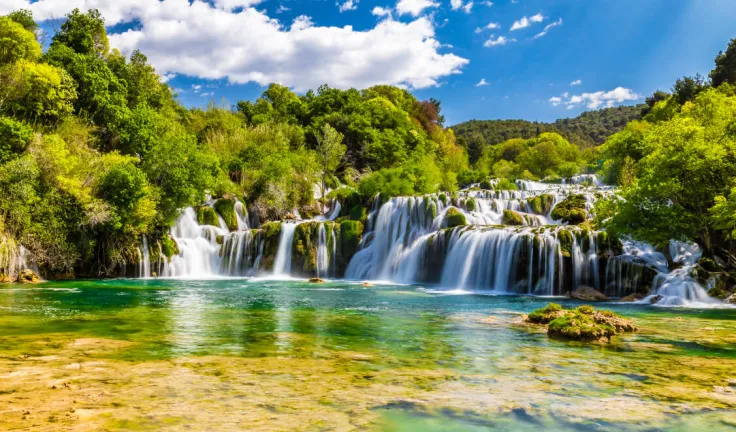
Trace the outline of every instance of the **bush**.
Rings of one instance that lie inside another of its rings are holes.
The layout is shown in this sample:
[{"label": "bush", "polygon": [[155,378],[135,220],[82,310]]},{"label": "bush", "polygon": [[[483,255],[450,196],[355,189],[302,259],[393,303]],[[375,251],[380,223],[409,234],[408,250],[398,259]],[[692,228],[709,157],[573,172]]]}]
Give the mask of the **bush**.
[{"label": "bush", "polygon": [[517,190],[519,189],[517,185],[512,181],[507,179],[500,179],[497,183],[495,187],[496,190]]},{"label": "bush", "polygon": [[27,149],[33,136],[33,131],[26,125],[18,121],[5,117],[0,117],[0,163],[4,163],[22,153]]},{"label": "bush", "polygon": [[101,180],[99,186],[99,191],[102,198],[119,209],[124,210],[129,210],[133,209],[138,200],[147,195],[146,189],[147,181],[145,174],[132,163],[123,163],[114,166],[107,172]]},{"label": "bush", "polygon": [[584,222],[587,218],[587,212],[585,208],[586,204],[586,200],[584,195],[572,195],[556,205],[551,214],[551,217],[556,220],[560,220],[572,224],[578,224]]}]

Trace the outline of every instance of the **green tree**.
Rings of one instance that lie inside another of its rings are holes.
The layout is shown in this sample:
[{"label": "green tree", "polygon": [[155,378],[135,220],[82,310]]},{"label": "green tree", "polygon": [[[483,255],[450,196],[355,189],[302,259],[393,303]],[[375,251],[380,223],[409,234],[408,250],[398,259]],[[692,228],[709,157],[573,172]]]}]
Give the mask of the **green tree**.
[{"label": "green tree", "polygon": [[55,35],[52,42],[52,46],[60,44],[68,47],[78,54],[103,56],[107,54],[109,50],[109,44],[103,18],[97,9],[91,9],[86,13],[82,13],[79,9],[75,9],[66,16],[66,20],[62,25],[59,32]]},{"label": "green tree", "polygon": [[4,163],[16,157],[25,151],[28,147],[33,136],[32,130],[24,124],[10,118],[0,117],[0,164]]},{"label": "green tree", "polygon": [[39,29],[38,25],[34,19],[31,11],[27,9],[21,9],[12,12],[6,16],[11,19],[17,23],[22,25],[25,29],[35,34]]},{"label": "green tree", "polygon": [[0,66],[12,63],[22,59],[34,61],[41,55],[41,48],[33,32],[26,29],[23,25],[16,22],[8,16],[0,17]]},{"label": "green tree", "polygon": [[729,83],[736,86],[736,38],[731,39],[725,52],[721,51],[715,59],[715,68],[710,73],[710,78],[713,86],[717,87],[724,83]]},{"label": "green tree", "polygon": [[346,146],[342,144],[343,136],[328,124],[324,124],[322,133],[315,137],[317,141],[317,145],[316,150],[319,163],[322,169],[321,182],[322,197],[325,198],[326,182],[328,177],[333,176],[340,165],[346,152]]}]

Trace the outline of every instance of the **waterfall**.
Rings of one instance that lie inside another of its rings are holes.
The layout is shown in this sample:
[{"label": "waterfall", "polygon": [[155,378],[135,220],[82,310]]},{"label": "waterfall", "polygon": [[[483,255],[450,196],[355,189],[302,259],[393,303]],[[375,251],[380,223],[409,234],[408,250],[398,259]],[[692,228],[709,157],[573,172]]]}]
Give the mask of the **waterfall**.
[{"label": "waterfall", "polygon": [[326,231],[323,223],[319,227],[318,235],[318,239],[317,254],[316,263],[317,277],[326,277],[328,272],[330,263],[330,259],[327,248],[328,248]]},{"label": "waterfall", "polygon": [[274,267],[273,272],[275,276],[288,276],[291,270],[292,248],[294,234],[297,224],[295,223],[283,222],[281,225],[281,232],[276,257],[274,263]]},{"label": "waterfall", "polygon": [[142,235],[142,252],[139,251],[140,258],[139,269],[139,278],[147,278],[151,277],[150,252],[146,235]]},{"label": "waterfall", "polygon": [[238,200],[236,200],[234,207],[235,212],[237,221],[237,226],[240,231],[249,229],[249,225],[247,221],[248,220],[248,216],[246,208],[244,204]]}]

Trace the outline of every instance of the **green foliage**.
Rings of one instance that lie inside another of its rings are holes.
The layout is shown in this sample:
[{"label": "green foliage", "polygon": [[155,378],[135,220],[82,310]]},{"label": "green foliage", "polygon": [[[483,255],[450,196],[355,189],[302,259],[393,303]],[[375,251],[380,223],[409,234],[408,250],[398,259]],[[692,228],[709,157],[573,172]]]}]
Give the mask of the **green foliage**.
[{"label": "green foliage", "polygon": [[554,196],[550,194],[541,194],[533,197],[527,198],[527,202],[531,209],[533,213],[541,215],[545,215],[549,213],[554,203]]},{"label": "green foliage", "polygon": [[215,226],[219,227],[219,221],[218,216],[214,208],[207,206],[201,206],[196,209],[197,220],[200,225],[206,225]]},{"label": "green foliage", "polygon": [[17,22],[9,16],[0,17],[0,66],[10,64],[20,60],[35,61],[41,54],[41,48],[32,30],[25,29],[23,24]]},{"label": "green foliage", "polygon": [[527,318],[527,321],[537,324],[546,324],[550,322],[560,315],[563,310],[562,306],[558,304],[554,303],[550,303],[543,308],[538,309],[530,313]]},{"label": "green foliage", "polygon": [[79,9],[75,9],[68,14],[58,33],[56,34],[52,43],[52,48],[56,45],[61,44],[71,48],[74,52],[84,55],[104,55],[108,53],[109,49],[109,44],[103,18],[97,9],[92,9],[85,13],[81,13]]},{"label": "green foliage", "polygon": [[213,204],[214,209],[223,219],[229,230],[233,231],[238,229],[237,216],[235,210],[235,199],[229,199],[223,198],[218,200]]},{"label": "green foliage", "polygon": [[108,170],[101,180],[98,186],[99,194],[108,202],[121,209],[129,210],[133,208],[138,201],[146,195],[145,188],[147,181],[145,174],[131,163],[123,163],[115,166]]},{"label": "green foliage", "polygon": [[736,38],[731,39],[725,52],[720,51],[715,60],[715,68],[710,73],[710,78],[714,87],[719,87],[724,83],[728,83],[732,85],[736,85]]},{"label": "green foliage", "polygon": [[445,223],[448,228],[455,228],[453,227],[468,225],[464,214],[454,207],[450,207],[445,214]]},{"label": "green foliage", "polygon": [[359,221],[351,220],[345,220],[340,223],[340,237],[341,255],[348,260],[358,251],[364,228],[363,224]]},{"label": "green foliage", "polygon": [[355,205],[350,211],[350,220],[365,222],[367,219],[367,212],[366,208],[360,205]]},{"label": "green foliage", "polygon": [[465,205],[466,209],[471,212],[476,210],[476,203],[475,199],[471,197],[466,200]]},{"label": "green foliage", "polygon": [[452,127],[460,141],[469,152],[479,155],[471,158],[472,163],[477,160],[485,147],[500,144],[515,138],[526,140],[533,138],[545,132],[552,132],[560,134],[572,143],[581,148],[589,147],[601,144],[611,135],[619,131],[629,122],[640,118],[640,113],[643,105],[606,108],[596,111],[588,111],[575,118],[558,120],[553,123],[543,123],[520,120],[471,120]]},{"label": "green foliage", "polygon": [[505,178],[500,178],[497,182],[494,188],[492,189],[499,190],[517,190],[519,189],[515,182]]},{"label": "green foliage", "polygon": [[10,118],[0,117],[0,164],[10,160],[16,157],[25,151],[28,147],[33,136],[33,131],[26,125]]},{"label": "green foliage", "polygon": [[163,235],[160,240],[161,246],[161,251],[166,258],[170,258],[175,255],[179,254],[178,244],[168,235]]}]

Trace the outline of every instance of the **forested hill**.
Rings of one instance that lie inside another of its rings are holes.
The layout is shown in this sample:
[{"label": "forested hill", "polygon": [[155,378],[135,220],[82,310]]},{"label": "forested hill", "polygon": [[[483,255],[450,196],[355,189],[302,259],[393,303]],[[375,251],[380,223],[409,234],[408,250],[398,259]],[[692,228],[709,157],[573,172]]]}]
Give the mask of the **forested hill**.
[{"label": "forested hill", "polygon": [[498,144],[513,138],[529,139],[535,137],[544,132],[554,132],[559,133],[573,143],[583,148],[602,144],[611,135],[621,130],[629,121],[641,119],[641,109],[647,105],[642,105],[607,108],[595,111],[583,112],[579,117],[558,120],[553,123],[533,122],[522,120],[472,120],[458,124],[452,127],[459,141],[466,143],[467,148]]}]

